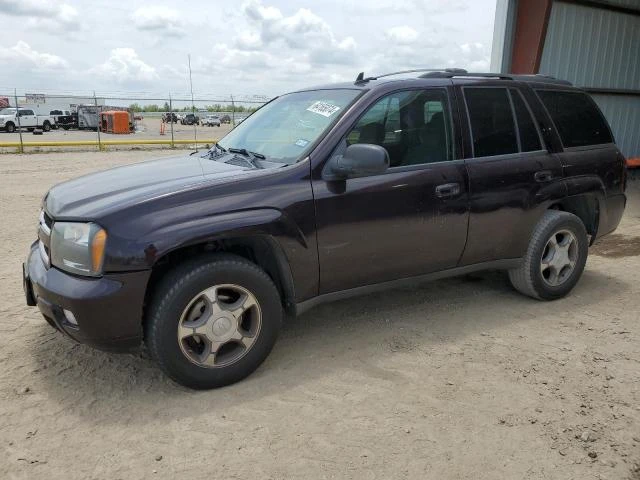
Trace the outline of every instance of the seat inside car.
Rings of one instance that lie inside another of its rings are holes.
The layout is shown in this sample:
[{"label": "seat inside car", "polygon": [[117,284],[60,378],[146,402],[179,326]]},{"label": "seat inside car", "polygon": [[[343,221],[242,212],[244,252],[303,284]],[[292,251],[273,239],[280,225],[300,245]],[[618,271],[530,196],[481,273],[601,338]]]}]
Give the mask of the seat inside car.
[{"label": "seat inside car", "polygon": [[418,134],[418,141],[407,149],[407,152],[403,158],[402,165],[413,165],[427,163],[440,162],[446,160],[447,154],[447,144],[444,114],[440,112],[433,114],[430,120],[419,129]]},{"label": "seat inside car", "polygon": [[374,122],[367,124],[361,128],[359,136],[358,143],[364,143],[381,145],[383,144],[385,132],[384,131],[384,126],[380,123]]}]

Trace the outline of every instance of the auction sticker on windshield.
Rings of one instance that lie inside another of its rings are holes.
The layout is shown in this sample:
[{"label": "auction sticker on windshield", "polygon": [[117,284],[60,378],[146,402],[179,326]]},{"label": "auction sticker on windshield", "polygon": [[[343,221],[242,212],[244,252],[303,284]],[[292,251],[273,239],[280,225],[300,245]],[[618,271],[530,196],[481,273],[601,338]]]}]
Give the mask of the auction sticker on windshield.
[{"label": "auction sticker on windshield", "polygon": [[308,106],[307,111],[322,115],[322,116],[329,117],[338,111],[340,107],[321,101],[317,101],[309,107]]}]

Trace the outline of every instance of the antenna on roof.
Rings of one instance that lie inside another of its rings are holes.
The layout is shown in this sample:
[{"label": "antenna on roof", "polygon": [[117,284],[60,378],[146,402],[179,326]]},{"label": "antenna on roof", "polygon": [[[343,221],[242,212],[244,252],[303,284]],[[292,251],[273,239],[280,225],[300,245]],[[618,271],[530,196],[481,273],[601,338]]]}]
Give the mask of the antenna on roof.
[{"label": "antenna on roof", "polygon": [[364,79],[364,72],[360,72],[357,77],[356,79],[356,83],[362,82]]}]

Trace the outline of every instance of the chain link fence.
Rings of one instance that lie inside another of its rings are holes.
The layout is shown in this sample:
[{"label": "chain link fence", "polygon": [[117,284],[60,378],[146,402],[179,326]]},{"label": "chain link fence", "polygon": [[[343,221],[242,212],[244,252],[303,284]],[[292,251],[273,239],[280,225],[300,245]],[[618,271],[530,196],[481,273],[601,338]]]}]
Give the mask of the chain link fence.
[{"label": "chain link fence", "polygon": [[255,95],[231,95],[225,96],[203,95],[155,95],[142,93],[120,94],[108,94],[92,93],[87,95],[56,93],[35,93],[0,90],[0,151],[39,151],[52,149],[95,148],[101,150],[112,148],[176,148],[182,146],[188,148],[206,147],[214,143],[250,114],[270,100],[270,97]]}]

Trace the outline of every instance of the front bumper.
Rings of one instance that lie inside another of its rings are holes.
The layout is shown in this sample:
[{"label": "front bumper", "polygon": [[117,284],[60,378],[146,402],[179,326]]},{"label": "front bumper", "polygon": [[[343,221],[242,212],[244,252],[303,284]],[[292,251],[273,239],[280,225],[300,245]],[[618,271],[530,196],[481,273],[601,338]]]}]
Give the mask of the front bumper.
[{"label": "front bumper", "polygon": [[[35,242],[32,246],[23,270],[23,281],[27,304],[31,305],[36,304],[48,323],[74,340],[103,350],[116,351],[127,351],[138,347],[142,339],[142,320],[144,297],[150,271],[146,271],[118,274],[107,274],[100,278],[83,278],[66,273],[53,267],[47,269]],[[71,311],[77,322],[77,326],[68,321],[63,310]]]}]

